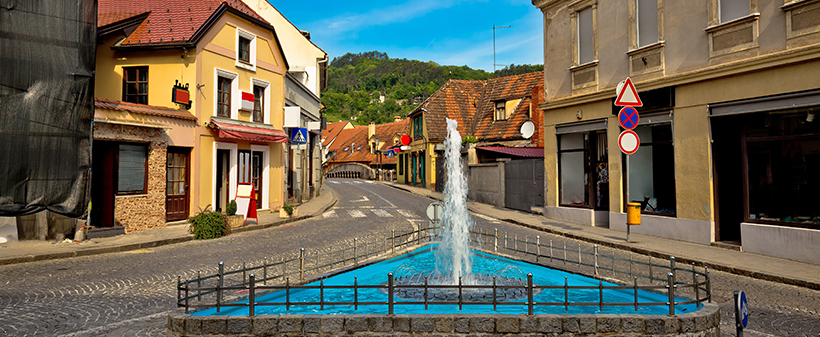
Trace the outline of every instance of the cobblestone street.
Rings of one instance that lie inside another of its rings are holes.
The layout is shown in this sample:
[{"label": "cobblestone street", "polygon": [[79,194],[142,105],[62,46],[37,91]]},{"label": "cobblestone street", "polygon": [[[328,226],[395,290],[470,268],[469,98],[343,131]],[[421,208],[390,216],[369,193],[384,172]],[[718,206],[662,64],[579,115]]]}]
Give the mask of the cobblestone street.
[{"label": "cobblestone street", "polygon": [[[390,230],[407,231],[423,221],[425,209],[431,200],[377,184],[348,180],[329,180],[339,200],[334,208],[314,218],[279,227],[241,233],[213,240],[197,241],[119,253],[0,266],[0,336],[166,336],[167,311],[174,309],[176,274],[192,278],[200,268],[203,274],[216,273],[218,261],[224,261],[226,270],[237,270],[244,262],[249,266],[260,265],[265,257],[274,262],[284,256],[295,256],[303,247],[308,253],[351,244],[354,237],[364,242],[372,238],[389,236]],[[713,298],[722,308],[721,332],[723,336],[734,336],[732,298],[732,291],[744,290],[749,298],[750,316],[746,336],[818,336],[820,332],[820,291],[760,280],[711,270]],[[498,227],[499,233],[531,242],[538,235],[543,246],[551,240],[555,246],[581,247],[585,252],[593,249],[590,244],[499,221],[484,215],[474,215],[477,230],[491,232]],[[570,271],[593,273],[588,267],[541,259],[542,263]],[[607,259],[602,259],[600,273],[605,277],[610,270]],[[615,256],[629,260],[629,251],[614,250]],[[612,255],[612,249],[601,247],[601,255]],[[618,261],[614,269],[623,270],[629,267]],[[633,255],[634,260],[647,260],[646,256]],[[657,265],[666,262],[655,258]]]}]

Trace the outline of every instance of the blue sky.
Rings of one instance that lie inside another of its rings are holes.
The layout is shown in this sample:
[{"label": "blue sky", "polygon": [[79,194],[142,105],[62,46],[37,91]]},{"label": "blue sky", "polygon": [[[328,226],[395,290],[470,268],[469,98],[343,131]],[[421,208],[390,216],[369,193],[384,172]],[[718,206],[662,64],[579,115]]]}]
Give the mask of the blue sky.
[{"label": "blue sky", "polygon": [[474,1],[444,0],[355,1],[320,1],[267,0],[300,29],[310,31],[313,42],[327,52],[331,59],[349,52],[355,53],[376,50],[387,53],[390,58],[402,58],[436,62],[442,65],[466,65],[472,68],[493,71],[493,26],[512,26],[496,30],[496,64],[541,64],[543,59],[542,14],[529,0],[496,0]]}]

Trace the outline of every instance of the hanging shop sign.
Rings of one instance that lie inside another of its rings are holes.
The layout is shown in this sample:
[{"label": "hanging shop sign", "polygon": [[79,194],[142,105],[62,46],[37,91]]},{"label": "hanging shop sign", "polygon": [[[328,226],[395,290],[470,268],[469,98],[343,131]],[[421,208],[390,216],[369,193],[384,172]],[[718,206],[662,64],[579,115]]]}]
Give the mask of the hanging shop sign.
[{"label": "hanging shop sign", "polygon": [[175,83],[172,89],[172,102],[178,104],[182,105],[187,110],[191,108],[192,102],[190,99],[189,86],[187,83],[183,86],[178,80],[175,80]]}]

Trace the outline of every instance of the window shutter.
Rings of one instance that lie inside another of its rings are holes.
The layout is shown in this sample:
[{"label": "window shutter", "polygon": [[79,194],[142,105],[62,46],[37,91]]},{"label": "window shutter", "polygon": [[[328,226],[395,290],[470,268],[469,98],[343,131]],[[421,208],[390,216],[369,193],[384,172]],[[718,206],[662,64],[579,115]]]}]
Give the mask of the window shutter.
[{"label": "window shutter", "polygon": [[578,13],[578,32],[579,36],[578,41],[578,53],[579,65],[593,61],[594,54],[593,27],[593,22],[592,7],[583,10]]},{"label": "window shutter", "polygon": [[658,42],[658,15],[657,0],[638,0],[638,46],[640,47],[648,45],[653,43]]}]

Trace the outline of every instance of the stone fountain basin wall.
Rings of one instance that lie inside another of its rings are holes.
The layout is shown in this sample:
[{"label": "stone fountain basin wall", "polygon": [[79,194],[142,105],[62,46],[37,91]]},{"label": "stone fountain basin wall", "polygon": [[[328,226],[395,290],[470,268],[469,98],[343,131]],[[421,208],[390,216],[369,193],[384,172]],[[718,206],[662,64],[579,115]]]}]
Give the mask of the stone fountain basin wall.
[{"label": "stone fountain basin wall", "polygon": [[439,336],[541,336],[662,336],[686,336],[691,337],[710,336],[719,337],[719,307],[712,302],[695,312],[671,316],[661,315],[612,314],[546,315],[460,314],[442,315],[261,315],[252,317],[244,316],[193,316],[185,314],[183,309],[176,310],[168,316],[168,329],[176,336],[195,336],[212,335],[235,336]]}]

